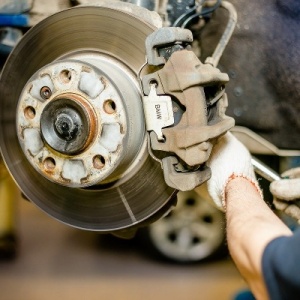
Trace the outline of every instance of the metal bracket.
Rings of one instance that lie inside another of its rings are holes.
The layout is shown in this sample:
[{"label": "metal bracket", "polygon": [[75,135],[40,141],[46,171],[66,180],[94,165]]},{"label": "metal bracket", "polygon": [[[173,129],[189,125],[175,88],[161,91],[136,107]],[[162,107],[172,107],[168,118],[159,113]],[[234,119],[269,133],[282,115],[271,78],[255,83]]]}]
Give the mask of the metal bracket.
[{"label": "metal bracket", "polygon": [[151,86],[149,95],[143,97],[143,103],[145,115],[146,123],[146,127],[147,131],[153,131],[156,133],[158,141],[164,141],[164,137],[162,132],[162,128],[169,126],[174,124],[174,119],[172,107],[171,96],[161,96],[157,95],[156,91],[155,84],[152,84]]},{"label": "metal bracket", "polygon": [[[150,132],[151,149],[161,151],[162,155],[167,157],[163,158],[162,163],[167,184],[180,190],[191,190],[205,181],[210,177],[210,172],[205,167],[205,163],[209,158],[214,140],[234,126],[234,120],[224,115],[227,105],[227,97],[223,86],[228,82],[229,78],[227,74],[221,72],[215,67],[209,64],[203,64],[193,52],[188,50],[192,39],[192,34],[189,30],[178,28],[161,28],[146,38],[146,49],[148,64],[156,67],[155,72],[147,74],[142,77],[142,86],[144,94],[144,109],[148,131]],[[165,121],[159,122],[155,108],[156,103],[165,107],[164,117]],[[176,114],[176,123],[171,117],[172,113],[171,106],[175,108],[174,103],[181,109],[180,119]],[[185,168],[184,172],[178,172],[174,167],[180,160]]]},{"label": "metal bracket", "polygon": [[210,103],[210,99],[208,99],[207,90],[215,91],[212,98],[222,90],[224,85],[228,80],[228,76],[209,64],[202,64],[192,51],[183,50],[174,53],[164,66],[156,72],[144,76],[142,80],[143,90],[146,95],[150,93],[151,82],[157,82],[157,93],[161,95],[165,94],[170,95],[185,109],[179,122],[173,126],[161,129],[164,137],[164,144],[157,139],[151,134],[151,145],[153,149],[162,151],[176,153],[188,166],[197,166],[207,161],[212,147],[211,140],[218,137],[234,126],[234,120],[224,115],[227,105],[227,97],[225,93],[208,109],[208,103]]},{"label": "metal bracket", "polygon": [[[192,43],[193,39],[193,35],[189,30],[176,27],[163,27],[155,31],[147,37],[146,42],[146,51],[147,61],[149,65],[157,66],[165,64],[166,60],[165,56],[162,56],[159,50],[168,48],[171,44],[172,46],[176,45],[175,50],[179,50],[184,48],[188,45]],[[163,53],[166,54],[166,52]]]},{"label": "metal bracket", "polygon": [[181,191],[188,191],[192,190],[206,181],[211,177],[211,172],[210,168],[209,168],[204,165],[202,169],[194,171],[186,172],[177,172],[175,167],[179,162],[177,158],[173,156],[169,156],[162,159],[164,177],[166,184],[172,187]]}]

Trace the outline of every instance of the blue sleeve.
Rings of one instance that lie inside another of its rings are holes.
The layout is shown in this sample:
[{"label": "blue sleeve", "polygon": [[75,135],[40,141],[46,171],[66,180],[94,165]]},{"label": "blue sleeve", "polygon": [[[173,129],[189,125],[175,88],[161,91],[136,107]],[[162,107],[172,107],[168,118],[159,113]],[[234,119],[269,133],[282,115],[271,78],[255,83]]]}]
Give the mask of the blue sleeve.
[{"label": "blue sleeve", "polygon": [[25,14],[13,15],[0,14],[0,26],[17,26],[21,27],[28,26],[29,24],[29,16]]},{"label": "blue sleeve", "polygon": [[274,239],[268,244],[264,251],[262,259],[262,271],[266,286],[271,300],[287,300],[300,299],[300,230],[298,229],[293,236],[285,236]]}]

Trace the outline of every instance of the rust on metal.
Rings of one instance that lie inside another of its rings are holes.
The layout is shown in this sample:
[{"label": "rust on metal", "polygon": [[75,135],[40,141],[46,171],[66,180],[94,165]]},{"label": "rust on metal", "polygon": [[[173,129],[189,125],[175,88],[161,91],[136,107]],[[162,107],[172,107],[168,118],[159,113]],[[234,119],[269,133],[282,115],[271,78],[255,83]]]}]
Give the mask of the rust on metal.
[{"label": "rust on metal", "polygon": [[171,95],[177,99],[186,109],[177,125],[170,127],[161,129],[165,138],[164,144],[160,142],[155,138],[155,134],[150,134],[152,149],[175,153],[186,163],[191,166],[202,164],[208,159],[212,148],[212,144],[211,140],[221,135],[234,126],[234,120],[224,114],[227,106],[227,98],[225,92],[221,97],[216,104],[217,108],[212,117],[208,118],[208,111],[205,87],[210,86],[214,86],[220,89],[229,79],[227,74],[220,72],[220,70],[208,64],[203,64],[192,51],[186,50],[181,50],[173,53],[170,58],[160,70],[154,73],[144,76],[143,81],[144,88],[148,86],[150,82],[157,81],[157,93]]},{"label": "rust on metal", "polygon": [[62,93],[57,96],[52,100],[67,99],[71,100],[75,102],[83,108],[87,118],[89,125],[89,134],[87,139],[81,150],[81,151],[85,149],[92,143],[94,139],[97,135],[98,129],[98,125],[100,120],[98,120],[98,116],[96,115],[95,111],[89,101],[87,101],[84,97],[79,94],[69,92],[65,93]]}]

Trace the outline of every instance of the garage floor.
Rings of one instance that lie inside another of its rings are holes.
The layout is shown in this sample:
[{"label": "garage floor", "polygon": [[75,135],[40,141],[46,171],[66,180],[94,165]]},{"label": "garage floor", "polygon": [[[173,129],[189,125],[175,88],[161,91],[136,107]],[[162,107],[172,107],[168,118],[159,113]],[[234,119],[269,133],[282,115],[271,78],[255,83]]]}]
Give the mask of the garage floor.
[{"label": "garage floor", "polygon": [[11,300],[28,299],[32,300],[75,299],[107,299],[154,300],[167,299],[178,300],[187,299],[191,300],[196,299],[212,300],[219,299],[234,299],[234,295],[246,286],[229,258],[207,263],[187,266],[176,265],[157,261],[149,257],[142,248],[132,241],[127,241],[73,229],[54,220],[46,215],[29,202],[18,200],[19,222],[18,226],[20,243],[18,257],[13,261],[0,262],[0,300]]}]

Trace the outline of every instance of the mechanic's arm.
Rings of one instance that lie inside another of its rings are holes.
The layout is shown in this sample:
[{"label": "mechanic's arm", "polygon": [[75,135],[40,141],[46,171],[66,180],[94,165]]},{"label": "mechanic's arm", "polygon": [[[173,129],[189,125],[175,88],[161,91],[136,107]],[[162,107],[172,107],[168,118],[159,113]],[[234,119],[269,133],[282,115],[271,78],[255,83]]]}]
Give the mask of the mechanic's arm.
[{"label": "mechanic's arm", "polygon": [[227,241],[231,255],[238,268],[250,287],[257,299],[267,299],[267,293],[262,273],[262,256],[265,248],[270,241],[277,237],[284,235],[291,235],[291,231],[288,228],[271,210],[264,201],[253,170],[250,153],[232,134],[228,133],[219,139],[214,148],[208,163],[212,171],[211,179],[207,182],[208,190],[216,205],[225,210],[227,221]]},{"label": "mechanic's arm", "polygon": [[268,299],[267,294],[262,273],[262,256],[265,248],[270,241],[277,237],[284,235],[291,235],[291,231],[271,210],[263,200],[256,187],[249,180],[242,177],[238,177],[229,181],[225,189],[225,205],[227,221],[227,236],[228,244],[231,255],[239,270],[246,280],[257,299]]}]

